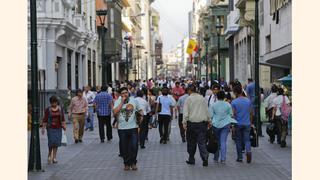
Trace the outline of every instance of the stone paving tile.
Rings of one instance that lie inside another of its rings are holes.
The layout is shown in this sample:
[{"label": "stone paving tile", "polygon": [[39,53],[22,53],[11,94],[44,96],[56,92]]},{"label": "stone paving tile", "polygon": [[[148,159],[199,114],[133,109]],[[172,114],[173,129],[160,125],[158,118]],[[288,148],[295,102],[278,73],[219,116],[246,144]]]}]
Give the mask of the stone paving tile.
[{"label": "stone paving tile", "polygon": [[[33,180],[42,179],[56,180],[61,179],[79,180],[84,179],[93,179],[97,180],[101,179],[138,180],[159,180],[175,179],[192,180],[196,179],[251,180],[271,180],[284,180],[291,179],[291,166],[291,141],[288,141],[289,148],[283,149],[267,142],[267,137],[261,138],[260,148],[253,148],[253,161],[251,164],[235,162],[236,156],[236,151],[234,143],[229,136],[228,140],[227,161],[225,165],[213,163],[213,154],[210,154],[208,167],[202,167],[202,163],[197,148],[196,161],[196,166],[188,166],[185,162],[188,156],[186,149],[186,143],[182,143],[176,121],[173,121],[170,140],[166,146],[159,143],[159,136],[158,129],[153,129],[149,131],[149,140],[146,144],[146,149],[139,149],[138,156],[138,171],[123,171],[123,163],[122,158],[118,157],[119,146],[118,141],[118,136],[116,130],[113,130],[114,139],[110,142],[100,143],[97,126],[93,132],[85,132],[83,144],[71,144],[60,149],[58,156],[59,163],[54,165],[44,165],[45,173],[29,173],[29,179]],[[41,137],[42,157],[46,155],[46,142],[45,137]],[[72,141],[72,133],[69,132],[68,137]],[[280,153],[284,157],[278,157]],[[69,130],[73,130],[70,125]],[[42,162],[46,162],[45,158]],[[290,159],[289,161],[284,159]]]}]

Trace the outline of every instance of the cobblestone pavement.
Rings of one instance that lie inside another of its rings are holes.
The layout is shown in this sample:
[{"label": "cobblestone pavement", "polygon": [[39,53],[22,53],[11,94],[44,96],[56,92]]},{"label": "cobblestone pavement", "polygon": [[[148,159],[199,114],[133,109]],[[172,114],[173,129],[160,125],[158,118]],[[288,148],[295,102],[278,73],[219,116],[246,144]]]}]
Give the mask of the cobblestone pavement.
[{"label": "cobblestone pavement", "polygon": [[287,145],[289,147],[283,148],[276,144],[269,144],[267,136],[260,138],[260,146],[257,148],[253,148],[253,160],[251,164],[236,162],[236,149],[230,135],[228,136],[227,157],[226,165],[213,163],[213,155],[210,154],[208,167],[203,167],[197,148],[196,161],[196,166],[187,165],[185,162],[188,156],[186,149],[186,142],[182,144],[176,119],[172,123],[170,141],[165,145],[159,143],[159,136],[158,129],[151,129],[149,132],[149,140],[146,144],[146,149],[139,149],[138,156],[138,171],[123,171],[123,163],[122,158],[118,157],[119,147],[117,131],[113,128],[113,140],[110,142],[100,143],[98,132],[97,122],[96,119],[94,131],[85,131],[83,144],[75,144],[72,138],[72,125],[68,123],[68,146],[59,148],[58,155],[58,164],[50,165],[47,164],[47,155],[48,151],[46,134],[40,136],[41,145],[42,165],[44,172],[28,172],[28,179],[33,180],[42,180],[46,179],[53,180],[63,179],[88,180],[107,180],[119,179],[142,180],[148,179],[157,180],[181,179],[186,180],[204,179],[243,180],[286,180],[292,178],[291,163],[291,136],[288,136]]}]

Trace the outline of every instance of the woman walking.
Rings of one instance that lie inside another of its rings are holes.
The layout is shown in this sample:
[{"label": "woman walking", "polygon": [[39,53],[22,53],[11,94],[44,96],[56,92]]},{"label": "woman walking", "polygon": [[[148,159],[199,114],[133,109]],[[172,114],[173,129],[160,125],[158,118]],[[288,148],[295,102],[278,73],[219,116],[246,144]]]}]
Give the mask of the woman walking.
[{"label": "woman walking", "polygon": [[160,139],[160,143],[167,144],[168,136],[168,132],[170,121],[172,120],[174,103],[170,97],[168,96],[169,92],[169,89],[166,87],[165,86],[162,90],[162,95],[158,97],[157,101],[156,112],[160,112],[158,113],[159,129]]},{"label": "woman walking", "polygon": [[224,101],[225,96],[225,92],[224,91],[220,91],[217,93],[217,97],[218,101],[214,103],[210,106],[209,111],[212,117],[210,118],[212,119],[213,131],[215,133],[218,140],[219,147],[215,154],[214,155],[214,160],[217,164],[220,156],[220,162],[224,164],[226,160],[226,154],[227,150],[226,143],[231,123],[238,123],[232,118],[231,118],[233,115],[232,108],[230,104],[228,102]]},{"label": "woman walking", "polygon": [[66,130],[66,125],[63,110],[58,104],[58,99],[55,95],[49,98],[50,103],[50,107],[49,107],[45,110],[45,114],[43,119],[42,134],[44,134],[46,128],[47,129],[48,145],[49,150],[48,157],[48,162],[49,164],[53,163],[57,163],[56,159],[58,147],[62,146],[61,145],[62,135],[62,130],[63,128],[65,132]]}]

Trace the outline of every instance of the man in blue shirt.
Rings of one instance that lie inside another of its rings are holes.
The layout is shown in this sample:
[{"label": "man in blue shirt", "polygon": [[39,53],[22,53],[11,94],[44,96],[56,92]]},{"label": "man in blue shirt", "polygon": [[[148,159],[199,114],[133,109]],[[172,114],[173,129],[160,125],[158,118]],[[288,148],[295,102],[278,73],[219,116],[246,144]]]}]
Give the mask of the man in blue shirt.
[{"label": "man in blue shirt", "polygon": [[94,100],[94,105],[95,103],[98,118],[99,124],[99,131],[101,143],[103,143],[105,138],[104,126],[106,125],[106,132],[108,141],[110,141],[112,138],[112,134],[111,117],[112,101],[112,97],[111,95],[107,93],[107,88],[106,86],[102,86],[101,89],[101,93],[97,94],[97,95]]},{"label": "man in blue shirt", "polygon": [[239,85],[233,88],[234,94],[235,94],[237,98],[233,100],[231,104],[233,109],[234,118],[236,119],[237,123],[235,126],[236,130],[236,138],[237,158],[237,162],[242,162],[243,157],[242,156],[242,144],[245,144],[246,153],[247,159],[247,163],[250,163],[252,158],[251,148],[250,137],[250,130],[252,123],[252,105],[250,100],[242,95],[242,87]]},{"label": "man in blue shirt", "polygon": [[[248,78],[248,84],[246,88],[246,93],[251,102],[252,106],[253,118],[253,124],[256,124],[256,119],[257,119],[255,115],[255,105],[254,107],[255,103],[255,83],[252,78]],[[261,119],[259,119],[258,124],[258,135],[261,137],[265,137],[262,134],[261,123]]]}]

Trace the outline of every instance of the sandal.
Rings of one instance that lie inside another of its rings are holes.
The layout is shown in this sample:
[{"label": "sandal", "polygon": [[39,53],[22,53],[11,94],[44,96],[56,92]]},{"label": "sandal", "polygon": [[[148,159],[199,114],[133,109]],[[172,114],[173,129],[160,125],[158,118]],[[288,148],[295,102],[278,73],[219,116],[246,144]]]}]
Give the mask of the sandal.
[{"label": "sandal", "polygon": [[53,163],[53,159],[52,161],[51,156],[48,156],[48,164],[52,164]]},{"label": "sandal", "polygon": [[55,158],[51,161],[54,163],[58,163],[58,162]]}]

